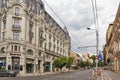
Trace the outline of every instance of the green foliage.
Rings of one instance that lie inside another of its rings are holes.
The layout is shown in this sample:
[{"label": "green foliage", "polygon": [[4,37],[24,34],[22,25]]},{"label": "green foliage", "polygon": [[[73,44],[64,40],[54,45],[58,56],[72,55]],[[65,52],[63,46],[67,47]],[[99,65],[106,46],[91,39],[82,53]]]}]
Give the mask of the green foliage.
[{"label": "green foliage", "polygon": [[73,57],[69,57],[67,61],[66,67],[70,69],[71,66],[73,62],[74,58]]},{"label": "green foliage", "polygon": [[63,69],[61,68],[64,67],[67,63],[67,58],[65,57],[60,57],[62,58],[55,59],[53,64],[55,68]]},{"label": "green foliage", "polygon": [[99,61],[98,66],[103,67],[105,66],[104,62],[100,62]]},{"label": "green foliage", "polygon": [[61,66],[60,61],[59,59],[55,59],[53,64],[55,68],[60,68],[60,64]]},{"label": "green foliage", "polygon": [[60,57],[62,58],[55,59],[53,63],[54,67],[57,68],[62,69],[62,67],[67,66],[65,67],[70,68],[73,62],[73,59],[75,58],[69,57],[68,59],[65,57]]},{"label": "green foliage", "polygon": [[83,68],[91,66],[90,62],[86,61],[81,61],[81,67],[83,67]]},{"label": "green foliage", "polygon": [[60,68],[61,70],[63,66],[64,67],[67,63],[67,58],[66,57],[62,57],[58,60],[60,60]]},{"label": "green foliage", "polygon": [[95,63],[96,56],[94,55],[93,55],[89,58],[93,60],[93,63]]}]

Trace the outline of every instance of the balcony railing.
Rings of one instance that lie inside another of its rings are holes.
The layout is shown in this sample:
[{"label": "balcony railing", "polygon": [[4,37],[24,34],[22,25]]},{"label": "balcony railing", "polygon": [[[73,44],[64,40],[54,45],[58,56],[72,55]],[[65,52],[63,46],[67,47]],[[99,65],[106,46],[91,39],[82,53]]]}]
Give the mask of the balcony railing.
[{"label": "balcony railing", "polygon": [[12,28],[13,31],[21,31],[21,29],[20,25],[13,25]]},{"label": "balcony railing", "polygon": [[59,57],[63,55],[56,53],[54,52],[56,51],[53,51],[46,49],[45,52],[51,54]]},{"label": "balcony railing", "polygon": [[40,43],[41,41],[42,43],[45,39],[41,36],[39,38]]}]

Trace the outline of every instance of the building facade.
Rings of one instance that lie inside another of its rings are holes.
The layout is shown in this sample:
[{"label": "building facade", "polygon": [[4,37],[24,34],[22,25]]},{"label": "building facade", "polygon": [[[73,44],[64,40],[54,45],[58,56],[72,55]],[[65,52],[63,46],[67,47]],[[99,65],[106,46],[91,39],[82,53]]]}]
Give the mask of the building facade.
[{"label": "building facade", "polygon": [[0,69],[12,70],[16,70],[17,71],[21,74],[30,73],[36,73],[41,72],[52,71],[54,70],[53,63],[54,59],[64,56],[69,57],[71,45],[70,37],[66,27],[63,29],[59,26],[55,20],[45,11],[44,4],[41,0],[0,0]]},{"label": "building facade", "polygon": [[113,24],[110,24],[107,31],[106,40],[106,46],[104,47],[104,51],[106,55],[106,61],[108,65],[111,65],[111,69],[118,73],[120,73],[120,35],[119,37],[120,33],[120,5],[119,5],[117,13],[114,21]]},{"label": "building facade", "polygon": [[80,68],[80,64],[82,60],[81,56],[77,53],[72,51],[70,53],[70,57],[71,57],[75,58],[73,59],[73,63],[71,67],[71,69],[74,69],[75,70]]}]

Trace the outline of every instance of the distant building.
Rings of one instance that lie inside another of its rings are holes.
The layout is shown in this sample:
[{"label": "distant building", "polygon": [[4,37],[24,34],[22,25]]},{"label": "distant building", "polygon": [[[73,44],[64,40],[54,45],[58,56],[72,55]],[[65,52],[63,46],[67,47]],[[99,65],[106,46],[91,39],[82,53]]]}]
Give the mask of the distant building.
[{"label": "distant building", "polygon": [[70,57],[73,57],[74,58],[73,63],[71,67],[71,69],[78,69],[80,67],[80,63],[82,59],[80,55],[78,53],[71,51],[70,53]]},{"label": "distant building", "polygon": [[0,0],[0,68],[3,68],[7,70],[15,70],[19,72],[20,74],[31,73],[43,72],[52,71],[54,70],[53,63],[54,59],[59,57],[64,56],[69,57],[70,53],[71,43],[69,34],[65,26],[65,29],[62,29],[52,17],[46,12],[44,8],[44,3],[41,1],[43,0]]},{"label": "distant building", "polygon": [[91,63],[93,63],[93,60],[91,59],[90,58],[91,55],[89,53],[85,52],[83,52],[82,54],[81,52],[82,58],[83,56],[82,61],[87,61]]}]

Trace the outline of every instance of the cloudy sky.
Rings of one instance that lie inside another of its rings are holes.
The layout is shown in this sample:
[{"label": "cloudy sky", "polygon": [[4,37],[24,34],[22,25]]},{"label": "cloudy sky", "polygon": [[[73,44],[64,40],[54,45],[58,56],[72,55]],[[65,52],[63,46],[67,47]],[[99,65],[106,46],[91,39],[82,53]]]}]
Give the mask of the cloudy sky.
[{"label": "cloudy sky", "polygon": [[[88,52],[95,53],[95,47],[88,48],[84,48],[78,49],[78,47],[87,46],[92,46],[96,45],[96,37],[95,30],[88,30],[85,28],[89,27],[93,29],[95,29],[94,23],[94,19],[93,14],[91,0],[45,0],[52,8],[61,19],[67,26],[70,36],[71,36],[72,50],[78,52],[82,52],[86,51]],[[106,41],[106,31],[108,27],[109,24],[113,22],[117,11],[120,0],[96,0],[97,4],[98,15],[99,31],[99,49],[102,50],[103,46],[104,45]],[[63,29],[64,25],[61,24],[61,23],[57,18],[53,12],[46,6],[46,9],[49,14],[60,24]],[[43,1],[44,3],[44,0]]]}]

